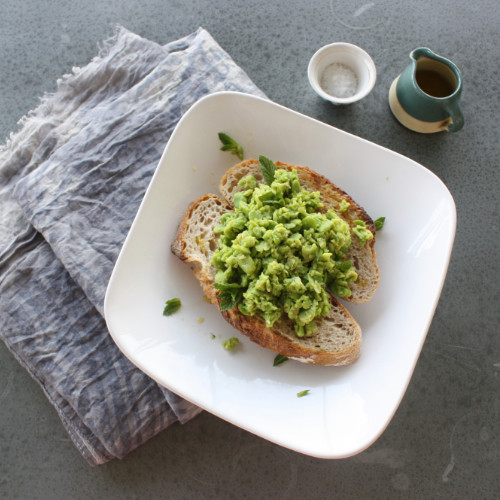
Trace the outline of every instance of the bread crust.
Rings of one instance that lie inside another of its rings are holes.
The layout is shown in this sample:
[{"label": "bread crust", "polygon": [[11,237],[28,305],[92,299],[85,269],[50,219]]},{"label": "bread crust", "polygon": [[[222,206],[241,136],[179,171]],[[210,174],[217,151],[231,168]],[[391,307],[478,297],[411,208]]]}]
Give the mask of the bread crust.
[{"label": "bread crust", "polygon": [[291,322],[283,320],[271,328],[267,327],[263,321],[258,317],[245,316],[234,309],[221,312],[223,317],[235,328],[254,342],[263,347],[288,357],[307,364],[334,366],[341,366],[350,364],[357,360],[361,351],[362,340],[361,329],[347,310],[335,298],[331,297],[332,308],[329,315],[332,318],[336,316],[344,316],[344,323],[347,318],[352,339],[350,343],[344,348],[336,347],[334,351],[323,348],[316,338],[322,334],[321,329],[326,320],[319,320],[318,324],[320,331],[312,337],[300,338],[295,335]]},{"label": "bread crust", "polygon": [[[313,336],[300,338],[295,334],[292,322],[285,318],[268,328],[260,317],[243,315],[236,309],[221,311],[222,316],[236,329],[258,345],[301,362],[317,365],[341,366],[351,364],[360,356],[362,341],[361,329],[347,309],[334,297],[330,295],[331,309],[328,317],[317,320],[318,330]],[[232,200],[235,192],[240,189],[237,185],[238,180],[251,173],[260,181],[262,177],[257,160],[247,160],[230,168],[222,178],[219,188],[223,197],[213,194],[206,194],[190,204],[179,224],[175,238],[171,245],[171,252],[184,262],[190,265],[204,292],[211,302],[220,309],[219,293],[214,287],[215,269],[210,263],[213,253],[217,247],[217,237],[213,231],[223,213],[233,210]],[[355,220],[363,220],[371,231],[375,231],[373,221],[364,210],[354,202],[351,197],[326,178],[309,168],[276,161],[277,166],[288,170],[296,169],[302,186],[310,190],[319,191],[325,210],[332,208],[338,212],[342,198],[350,203],[348,211],[342,214],[352,227]],[[378,283],[378,269],[373,245],[375,240],[371,240],[361,251],[361,255],[353,255],[353,260],[368,259],[370,267],[374,265],[376,279],[374,289]],[[367,294],[357,294],[352,301],[365,301],[367,296],[372,297],[374,290]]]}]

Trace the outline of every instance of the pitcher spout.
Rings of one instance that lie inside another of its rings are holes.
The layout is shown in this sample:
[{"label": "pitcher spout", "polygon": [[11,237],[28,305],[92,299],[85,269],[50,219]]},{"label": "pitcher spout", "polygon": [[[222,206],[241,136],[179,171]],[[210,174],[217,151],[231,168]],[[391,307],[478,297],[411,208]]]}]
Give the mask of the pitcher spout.
[{"label": "pitcher spout", "polygon": [[425,47],[420,47],[415,49],[411,52],[409,57],[412,61],[416,63],[420,58],[425,57],[436,60],[437,60],[441,57],[436,54],[430,49]]}]

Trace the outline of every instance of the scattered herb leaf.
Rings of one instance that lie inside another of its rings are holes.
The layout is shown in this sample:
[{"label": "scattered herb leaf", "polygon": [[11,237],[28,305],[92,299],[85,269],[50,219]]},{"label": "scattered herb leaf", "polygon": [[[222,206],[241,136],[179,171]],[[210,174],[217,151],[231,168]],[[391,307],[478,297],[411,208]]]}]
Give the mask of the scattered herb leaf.
[{"label": "scattered herb leaf", "polygon": [[289,359],[288,357],[281,354],[277,354],[273,362],[273,366],[277,366],[283,363]]},{"label": "scattered herb leaf", "polygon": [[238,290],[233,292],[222,292],[219,294],[220,300],[220,310],[223,311],[234,309],[242,299],[243,292],[242,290]]},{"label": "scattered herb leaf", "polygon": [[309,389],[304,390],[297,393],[297,397],[301,397],[305,396],[309,394]]},{"label": "scattered herb leaf", "polygon": [[229,291],[242,288],[242,285],[241,285],[237,283],[221,283],[215,282],[213,286],[214,286],[215,289],[222,291]]},{"label": "scattered herb leaf", "polygon": [[166,302],[163,312],[163,316],[168,316],[176,312],[180,309],[181,305],[181,300],[178,298],[172,298]]},{"label": "scattered herb leaf", "polygon": [[237,156],[241,160],[243,160],[243,147],[228,135],[222,132],[217,135],[222,143],[220,150],[229,152]]},{"label": "scattered herb leaf", "polygon": [[220,311],[230,310],[236,307],[241,300],[244,292],[242,286],[236,283],[225,284],[219,283],[214,283],[214,288],[220,291],[219,295],[220,305]]},{"label": "scattered herb leaf", "polygon": [[385,217],[380,217],[374,221],[374,223],[376,231],[378,231],[382,229],[384,225],[385,221]]},{"label": "scattered herb leaf", "polygon": [[234,349],[239,343],[239,339],[236,337],[232,337],[228,339],[227,339],[222,342],[224,349],[229,350],[229,351]]},{"label": "scattered herb leaf", "polygon": [[210,334],[209,334],[211,339],[215,339],[216,337],[216,335],[214,333],[210,332]]},{"label": "scattered herb leaf", "polygon": [[260,167],[265,180],[266,184],[270,185],[273,181],[275,176],[276,166],[274,162],[268,158],[260,154],[259,161]]}]

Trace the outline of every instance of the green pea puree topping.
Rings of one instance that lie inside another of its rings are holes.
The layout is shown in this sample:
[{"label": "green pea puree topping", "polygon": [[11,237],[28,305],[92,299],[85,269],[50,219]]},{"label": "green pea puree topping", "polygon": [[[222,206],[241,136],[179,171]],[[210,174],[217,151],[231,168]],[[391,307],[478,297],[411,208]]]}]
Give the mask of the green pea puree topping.
[{"label": "green pea puree topping", "polygon": [[215,286],[220,292],[222,310],[237,307],[241,314],[262,317],[268,327],[286,316],[292,320],[296,334],[300,337],[313,335],[317,329],[317,320],[329,314],[330,307],[329,292],[339,297],[348,297],[351,293],[350,286],[357,278],[357,274],[350,261],[345,256],[351,244],[350,226],[332,210],[321,213],[320,192],[311,192],[301,188],[296,170],[276,169],[269,184],[258,183],[254,176],[250,175],[240,180],[239,184],[243,189],[234,195],[234,211],[223,214],[215,232],[220,235],[218,248],[213,255],[212,262],[216,269]]}]

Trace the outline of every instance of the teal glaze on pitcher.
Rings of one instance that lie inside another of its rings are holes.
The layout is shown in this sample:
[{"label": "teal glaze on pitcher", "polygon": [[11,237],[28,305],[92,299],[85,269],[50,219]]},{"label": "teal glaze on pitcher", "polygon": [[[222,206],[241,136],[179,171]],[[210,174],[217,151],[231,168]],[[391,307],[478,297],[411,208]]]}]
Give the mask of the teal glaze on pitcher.
[{"label": "teal glaze on pitcher", "polygon": [[462,90],[462,79],[459,69],[450,61],[436,54],[427,48],[417,48],[411,52],[410,57],[411,63],[392,83],[389,93],[389,104],[394,115],[403,125],[412,130],[422,133],[433,133],[443,131],[455,132],[461,129],[465,123],[459,102]]}]

